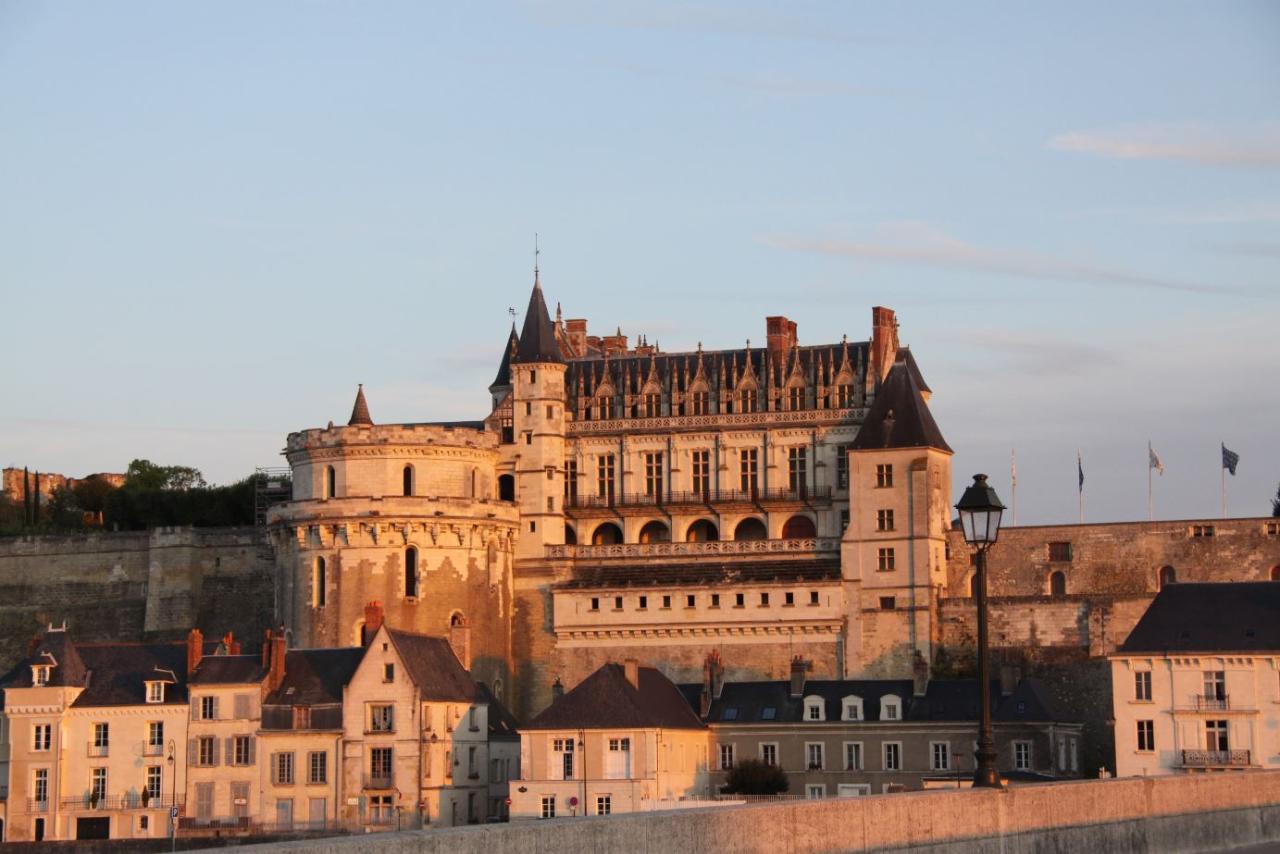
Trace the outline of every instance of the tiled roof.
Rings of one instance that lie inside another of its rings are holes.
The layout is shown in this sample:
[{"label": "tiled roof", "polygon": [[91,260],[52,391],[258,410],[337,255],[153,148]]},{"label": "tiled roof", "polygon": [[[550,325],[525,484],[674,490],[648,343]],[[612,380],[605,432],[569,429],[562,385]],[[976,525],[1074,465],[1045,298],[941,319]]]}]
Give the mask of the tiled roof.
[{"label": "tiled roof", "polygon": [[76,687],[84,685],[86,674],[86,667],[68,633],[63,629],[48,631],[40,640],[35,649],[22,663],[10,687],[16,688],[33,687],[31,666],[38,664],[48,664],[54,666],[49,676],[48,687]]},{"label": "tiled roof", "polygon": [[476,681],[479,700],[488,704],[488,727],[490,740],[519,741],[518,722],[508,709],[497,699],[489,688],[482,682]]},{"label": "tiled roof", "polygon": [[627,681],[623,665],[613,663],[604,665],[534,718],[524,729],[535,730],[582,728],[647,728],[700,729],[704,726],[675,685],[656,669],[647,667],[638,668],[639,691]]},{"label": "tiled roof", "polygon": [[519,363],[563,363],[563,359],[555,335],[555,329],[548,312],[540,285],[536,280],[525,315],[523,327],[519,337],[515,361]]},{"label": "tiled roof", "polygon": [[235,684],[259,683],[267,676],[267,670],[262,666],[261,655],[208,655],[201,659],[189,681],[194,685]]},{"label": "tiled roof", "polygon": [[387,631],[412,679],[426,700],[443,700],[472,701],[477,697],[476,684],[458,660],[447,640],[443,638],[416,634],[388,628]]},{"label": "tiled roof", "polygon": [[186,645],[182,643],[144,644],[118,644],[79,644],[78,649],[88,671],[87,685],[73,703],[74,707],[141,705],[146,703],[146,681],[167,682],[164,704],[186,704],[187,692],[185,683]]},{"label": "tiled roof", "polygon": [[359,384],[358,389],[351,416],[348,425],[373,425],[373,423],[365,397],[362,384]]},{"label": "tiled roof", "polygon": [[1280,582],[1233,582],[1229,583],[1179,583],[1167,585],[1159,592],[1120,648],[1120,653],[1231,652],[1280,651]]},{"label": "tiled roof", "polygon": [[491,391],[498,388],[511,385],[511,374],[510,367],[513,350],[518,347],[519,339],[513,322],[509,337],[504,348],[497,375],[489,387]]},{"label": "tiled roof", "polygon": [[906,350],[900,350],[897,360],[886,376],[878,391],[864,422],[851,445],[853,450],[868,450],[890,448],[928,447],[951,452],[922,394],[918,368],[914,368],[914,360]]},{"label": "tiled roof", "polygon": [[284,678],[279,688],[269,694],[263,701],[263,705],[317,705],[343,702],[343,688],[349,683],[365,652],[363,647],[347,648],[294,650],[286,652]]},{"label": "tiled roof", "polygon": [[640,565],[575,568],[574,578],[556,585],[558,589],[608,589],[620,587],[643,586],[701,585],[716,583],[749,583],[819,581],[840,579],[839,560],[749,561],[704,562],[656,566]]}]

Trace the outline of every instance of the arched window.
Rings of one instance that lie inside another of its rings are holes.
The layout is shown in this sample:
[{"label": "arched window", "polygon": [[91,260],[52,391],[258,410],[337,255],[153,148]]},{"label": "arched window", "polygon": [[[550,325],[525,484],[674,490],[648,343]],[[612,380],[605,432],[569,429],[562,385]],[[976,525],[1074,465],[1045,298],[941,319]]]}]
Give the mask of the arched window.
[{"label": "arched window", "polygon": [[324,498],[330,498],[336,497],[336,469],[332,466],[326,466],[325,473],[325,479]]},{"label": "arched window", "polygon": [[976,598],[977,594],[977,573],[971,570],[968,575],[967,589],[969,598]]},{"label": "arched window", "polygon": [[812,519],[803,515],[797,515],[788,519],[784,525],[782,532],[782,539],[804,539],[816,537],[816,528]]},{"label": "arched window", "polygon": [[314,606],[318,608],[323,608],[326,604],[326,587],[327,581],[326,562],[324,557],[317,557],[315,561],[314,580],[314,593],[313,598]]},{"label": "arched window", "polygon": [[670,530],[666,524],[660,521],[650,521],[643,526],[640,531],[638,537],[638,542],[644,544],[670,542]]},{"label": "arched window", "polygon": [[504,474],[498,477],[499,491],[499,499],[505,501],[515,501],[515,479],[513,475],[509,474]]},{"label": "arched window", "polygon": [[1049,578],[1049,592],[1051,596],[1058,597],[1066,596],[1066,581],[1065,574],[1060,571],[1054,571]]},{"label": "arched window", "polygon": [[417,598],[419,594],[418,565],[418,553],[415,547],[410,546],[404,552],[404,586],[406,598]]},{"label": "arched window", "polygon": [[1269,577],[1271,581],[1280,581],[1280,564],[1271,568]]},{"label": "arched window", "polygon": [[566,523],[565,528],[565,544],[570,545],[577,545],[577,538],[575,529],[570,525]]},{"label": "arched window", "polygon": [[623,540],[622,533],[618,526],[612,523],[607,522],[598,526],[593,532],[591,541],[592,545],[610,545],[621,544]]},{"label": "arched window", "polygon": [[760,519],[753,517],[749,517],[741,521],[736,527],[734,533],[734,541],[755,540],[762,540],[767,539],[767,531],[764,524]]},{"label": "arched window", "polygon": [[403,496],[414,496],[414,469],[410,464],[403,467],[402,478]]},{"label": "arched window", "polygon": [[1173,584],[1177,581],[1175,568],[1170,565],[1165,565],[1159,570],[1158,577],[1158,589],[1162,589],[1168,585]]},{"label": "arched window", "polygon": [[685,538],[686,542],[713,542],[719,539],[717,526],[709,520],[704,519],[700,519],[691,524],[687,530]]}]

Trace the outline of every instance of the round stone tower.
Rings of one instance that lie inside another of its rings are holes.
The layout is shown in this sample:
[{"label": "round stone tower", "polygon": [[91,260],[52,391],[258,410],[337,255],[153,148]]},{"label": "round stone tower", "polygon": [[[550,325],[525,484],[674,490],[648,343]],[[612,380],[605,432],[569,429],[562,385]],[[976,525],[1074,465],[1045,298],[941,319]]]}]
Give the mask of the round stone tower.
[{"label": "round stone tower", "polygon": [[348,426],[299,431],[288,436],[285,453],[292,470],[292,500],[273,509],[268,519],[276,555],[279,615],[297,647],[334,647],[360,645],[366,621],[381,616],[392,628],[449,638],[461,662],[500,694],[511,681],[512,568],[520,516],[514,503],[496,498],[497,436],[475,428],[412,424],[374,425],[361,388]]}]

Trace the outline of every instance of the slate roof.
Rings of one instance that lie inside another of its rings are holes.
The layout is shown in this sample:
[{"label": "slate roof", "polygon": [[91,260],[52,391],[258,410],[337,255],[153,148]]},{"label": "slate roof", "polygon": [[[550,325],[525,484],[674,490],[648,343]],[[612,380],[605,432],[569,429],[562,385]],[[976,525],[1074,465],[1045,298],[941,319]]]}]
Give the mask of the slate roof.
[{"label": "slate roof", "polygon": [[519,339],[513,322],[509,337],[504,348],[497,375],[488,388],[491,392],[500,387],[506,387],[511,385],[511,375],[510,366],[513,349],[518,346]]},{"label": "slate roof", "polygon": [[259,683],[266,677],[268,670],[263,667],[260,655],[205,655],[200,661],[189,680],[194,685],[236,684]]},{"label": "slate roof", "polygon": [[477,691],[480,701],[488,703],[488,732],[490,740],[519,741],[519,726],[518,722],[508,709],[497,699],[489,688],[482,682],[476,681]]},{"label": "slate roof", "polygon": [[400,655],[411,677],[421,692],[424,699],[431,700],[474,701],[477,696],[476,684],[458,660],[448,641],[444,638],[411,633],[388,628],[387,632]]},{"label": "slate roof", "polygon": [[574,578],[556,585],[557,589],[607,589],[638,586],[700,585],[715,583],[758,583],[780,581],[834,580],[840,577],[839,560],[772,561],[748,562],[743,561],[705,562],[656,566],[648,565],[632,565],[576,568]]},{"label": "slate roof", "polygon": [[20,688],[33,687],[31,666],[38,664],[54,665],[49,677],[48,686],[55,687],[75,687],[82,686],[86,677],[86,667],[68,633],[61,629],[54,629],[45,633],[33,650],[16,669],[15,680],[7,687]]},{"label": "slate roof", "polygon": [[623,665],[611,663],[604,665],[538,715],[523,728],[527,730],[638,728],[701,729],[705,727],[674,684],[655,668],[643,667],[638,668],[639,691],[627,681]]},{"label": "slate roof", "polygon": [[1167,585],[1159,592],[1120,648],[1119,653],[1208,652],[1280,652],[1280,582],[1231,582],[1227,583],[1179,583]]},{"label": "slate roof", "polygon": [[160,681],[169,683],[165,689],[165,705],[184,704],[188,701],[185,681],[186,647],[184,643],[126,644],[79,644],[78,649],[88,671],[87,685],[73,703],[73,707],[136,705],[146,704],[146,681]]},{"label": "slate roof", "polygon": [[368,425],[372,427],[373,423],[365,397],[362,384],[359,384],[357,394],[348,426],[355,425]]},{"label": "slate roof", "polygon": [[523,327],[519,336],[515,362],[522,363],[563,363],[563,359],[555,335],[555,327],[550,318],[539,282],[535,278],[535,283],[525,315]]},{"label": "slate roof", "polygon": [[922,395],[918,368],[913,370],[914,360],[907,350],[903,349],[881,385],[863,424],[851,445],[852,450],[866,450],[892,448],[929,447],[951,452]]},{"label": "slate roof", "polygon": [[341,703],[343,699],[343,689],[349,683],[365,652],[363,647],[345,648],[293,650],[286,653],[284,678],[280,686],[263,700],[263,705],[319,705]]}]

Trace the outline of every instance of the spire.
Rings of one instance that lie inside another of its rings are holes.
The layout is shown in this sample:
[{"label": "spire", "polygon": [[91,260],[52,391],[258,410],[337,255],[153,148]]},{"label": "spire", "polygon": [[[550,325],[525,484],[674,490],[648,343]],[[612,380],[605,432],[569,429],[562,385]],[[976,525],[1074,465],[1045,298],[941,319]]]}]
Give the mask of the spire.
[{"label": "spire", "polygon": [[887,374],[859,431],[850,447],[854,450],[872,450],[887,448],[929,447],[951,453],[929,409],[917,378],[918,370],[914,371],[901,354]]},{"label": "spire", "polygon": [[361,425],[373,426],[374,422],[372,420],[363,390],[363,385],[359,384],[358,389],[351,416],[347,426]]},{"label": "spire", "polygon": [[519,339],[513,322],[509,336],[500,362],[500,366],[494,381],[489,387],[491,393],[499,388],[511,386],[510,364],[513,356],[518,346]]},{"label": "spire", "polygon": [[545,302],[535,266],[535,281],[528,307],[525,314],[523,327],[519,336],[515,362],[520,363],[563,363],[555,335],[555,330]]}]

